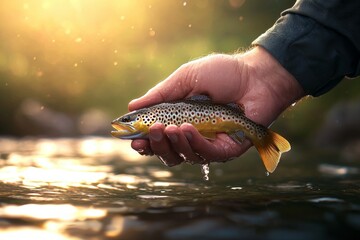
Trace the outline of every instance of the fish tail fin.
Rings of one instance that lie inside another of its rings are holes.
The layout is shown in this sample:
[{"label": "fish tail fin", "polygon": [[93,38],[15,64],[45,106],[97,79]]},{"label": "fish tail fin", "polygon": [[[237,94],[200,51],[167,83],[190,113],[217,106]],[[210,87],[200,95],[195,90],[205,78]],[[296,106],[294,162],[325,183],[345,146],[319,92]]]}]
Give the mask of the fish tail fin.
[{"label": "fish tail fin", "polygon": [[290,144],[285,138],[278,134],[268,129],[267,134],[263,139],[252,142],[258,151],[267,171],[271,173],[275,170],[280,160],[281,154],[290,150],[291,148]]}]

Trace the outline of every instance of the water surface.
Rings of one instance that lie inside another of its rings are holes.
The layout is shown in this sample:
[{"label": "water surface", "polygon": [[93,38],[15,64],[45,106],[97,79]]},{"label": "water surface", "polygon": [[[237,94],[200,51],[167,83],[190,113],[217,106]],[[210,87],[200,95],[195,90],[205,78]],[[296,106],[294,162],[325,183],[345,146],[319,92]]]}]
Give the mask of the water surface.
[{"label": "water surface", "polygon": [[268,177],[257,153],[253,149],[240,158],[224,164],[210,164],[209,180],[205,181],[199,165],[183,165],[171,168],[165,167],[154,157],[143,157],[131,151],[129,142],[108,138],[91,138],[78,139],[20,139],[4,138],[0,139],[0,239],[145,239],[227,239],[355,239],[360,237],[360,190],[359,163],[344,160],[336,154],[304,149],[294,146],[292,151],[284,156],[277,170]]}]

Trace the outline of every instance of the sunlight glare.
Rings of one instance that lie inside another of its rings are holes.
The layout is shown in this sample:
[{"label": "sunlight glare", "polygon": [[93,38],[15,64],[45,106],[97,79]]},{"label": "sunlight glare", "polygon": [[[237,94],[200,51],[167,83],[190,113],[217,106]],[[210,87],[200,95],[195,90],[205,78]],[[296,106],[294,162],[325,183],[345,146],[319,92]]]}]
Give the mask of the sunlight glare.
[{"label": "sunlight glare", "polygon": [[52,231],[48,231],[44,230],[34,227],[12,227],[1,230],[0,235],[0,239],[22,240],[26,239],[27,240],[52,239],[50,240],[79,240],[79,238],[71,237],[64,234]]},{"label": "sunlight glare", "polygon": [[46,205],[38,204],[27,204],[18,206],[16,205],[10,205],[0,208],[0,215],[5,217],[9,217],[26,218],[44,220],[49,219],[53,219],[65,221],[69,221],[89,219],[96,219],[106,217],[107,211],[103,209],[87,208],[82,207],[78,207],[68,204],[44,204]]},{"label": "sunlight glare", "polygon": [[107,226],[106,231],[105,233],[106,237],[112,238],[115,237],[120,236],[123,231],[124,225],[124,217],[120,216],[114,216],[111,220],[110,224]]}]

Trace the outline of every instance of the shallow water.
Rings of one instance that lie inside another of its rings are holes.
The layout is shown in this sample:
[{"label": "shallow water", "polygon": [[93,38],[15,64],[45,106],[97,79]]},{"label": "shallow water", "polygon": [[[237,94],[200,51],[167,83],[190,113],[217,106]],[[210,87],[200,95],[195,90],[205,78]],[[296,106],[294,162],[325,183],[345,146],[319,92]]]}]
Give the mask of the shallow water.
[{"label": "shallow water", "polygon": [[291,152],[285,155],[277,170],[268,177],[258,155],[252,150],[240,158],[224,164],[211,164],[208,182],[204,180],[200,165],[183,165],[171,168],[165,167],[154,157],[142,157],[130,150],[129,142],[108,138],[56,139],[21,139],[1,138],[0,143],[0,239],[202,239],[355,239],[360,237],[360,163],[343,160],[334,153],[309,153],[295,146]]}]

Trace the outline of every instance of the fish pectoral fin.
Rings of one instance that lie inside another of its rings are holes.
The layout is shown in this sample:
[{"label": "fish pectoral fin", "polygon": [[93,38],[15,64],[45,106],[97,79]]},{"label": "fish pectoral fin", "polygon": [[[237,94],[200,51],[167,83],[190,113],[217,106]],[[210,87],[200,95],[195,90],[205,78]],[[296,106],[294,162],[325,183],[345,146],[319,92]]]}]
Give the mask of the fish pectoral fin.
[{"label": "fish pectoral fin", "polygon": [[211,140],[215,140],[216,136],[216,133],[214,132],[200,132],[201,135],[207,139]]},{"label": "fish pectoral fin", "polygon": [[240,144],[244,141],[245,137],[245,133],[242,131],[238,131],[234,133],[229,135],[234,141]]}]

